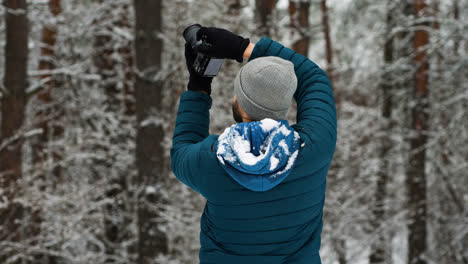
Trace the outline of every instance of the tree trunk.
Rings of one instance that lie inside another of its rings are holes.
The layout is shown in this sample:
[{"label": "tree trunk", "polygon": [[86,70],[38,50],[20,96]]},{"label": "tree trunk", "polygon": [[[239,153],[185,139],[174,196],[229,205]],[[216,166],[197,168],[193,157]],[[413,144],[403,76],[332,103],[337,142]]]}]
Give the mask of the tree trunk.
[{"label": "tree trunk", "polygon": [[119,52],[122,55],[126,65],[125,71],[124,94],[124,98],[125,110],[124,114],[127,116],[134,116],[136,112],[135,97],[135,89],[134,85],[132,68],[134,63],[133,60],[132,49],[133,41],[129,46],[121,47]]},{"label": "tree trunk", "polygon": [[258,30],[257,34],[261,36],[265,36],[271,38],[273,34],[273,27],[272,18],[273,12],[275,8],[276,2],[275,0],[256,0],[255,13],[256,22]]},{"label": "tree trunk", "polygon": [[[450,137],[447,130],[450,129],[449,118],[447,118],[447,109],[442,109],[433,117],[438,119],[440,123],[434,125],[435,119],[431,122],[440,133],[446,133],[444,137],[435,137],[432,139],[438,142],[436,154],[439,160],[434,162],[435,172],[438,176],[437,182],[433,184],[437,193],[434,197],[436,198],[438,207],[433,206],[432,211],[438,212],[434,217],[434,237],[433,244],[427,246],[439,248],[436,252],[431,252],[431,260],[438,263],[468,263],[467,257],[463,257],[463,252],[460,252],[453,241],[455,234],[451,224],[453,215],[463,215],[464,205],[457,192],[457,188],[452,182],[455,178],[447,168],[453,167],[448,156],[452,156],[448,142]],[[439,0],[434,0],[432,3],[433,16],[435,20],[432,26],[434,30],[430,40],[438,47],[435,53],[435,59],[431,65],[432,69],[431,83],[433,87],[439,87],[445,85],[443,75],[444,68],[442,64],[443,59],[442,54],[444,50],[440,48],[441,38],[439,18],[440,16],[440,4]],[[454,1],[454,18],[457,19],[457,10],[458,0]],[[433,98],[441,98],[440,91],[434,91]],[[457,38],[455,35],[454,40],[454,45],[457,45]],[[458,256],[462,256],[462,261],[459,261]],[[454,52],[457,54],[457,47]]]},{"label": "tree trunk", "polygon": [[[436,46],[440,46],[441,40],[440,28],[439,17],[439,11],[440,13],[439,4],[440,6],[439,0],[434,0],[432,3],[433,16],[434,20],[432,26],[434,30],[435,36],[433,36],[433,42],[434,40]],[[442,76],[443,74],[441,64],[442,66],[442,58],[443,60],[442,54],[443,50],[439,48],[435,50],[436,55],[436,59],[435,70],[432,72],[436,73],[436,77],[435,77],[438,81],[442,81]]]},{"label": "tree trunk", "polygon": [[168,241],[166,235],[158,227],[160,223],[160,213],[152,208],[162,201],[159,191],[159,184],[165,175],[164,160],[164,150],[162,144],[164,138],[163,121],[160,114],[162,107],[162,83],[157,76],[161,69],[161,65],[163,42],[159,34],[162,34],[162,0],[134,0],[136,24],[135,43],[136,67],[135,83],[136,95],[137,130],[136,153],[136,163],[138,171],[138,181],[142,190],[138,198],[138,263],[153,263],[156,256],[160,253],[168,253]]},{"label": "tree trunk", "polygon": [[241,5],[241,0],[225,0],[226,3],[228,7],[228,14],[232,16],[238,16],[240,15]]},{"label": "tree trunk", "polygon": [[[459,22],[459,0],[453,0],[453,14],[455,22]],[[454,51],[455,55],[457,55],[460,44],[460,39],[461,41],[462,37],[459,33],[459,31],[457,28],[457,33],[454,39]]]},{"label": "tree trunk", "polygon": [[[426,226],[427,209],[426,196],[426,175],[425,171],[427,134],[428,124],[428,73],[428,67],[427,54],[425,47],[429,42],[429,36],[427,31],[420,29],[414,32],[413,46],[415,53],[414,59],[416,70],[414,77],[414,84],[413,99],[415,104],[411,110],[411,128],[415,134],[410,137],[410,152],[407,169],[406,181],[408,193],[408,203],[410,211],[409,215],[408,234],[408,244],[409,248],[408,263],[413,264],[425,264],[426,242],[427,227]],[[419,18],[426,15],[421,13],[427,7],[425,0],[414,0],[414,15]],[[428,27],[427,22],[420,22],[417,26],[424,26]]]},{"label": "tree trunk", "polygon": [[294,33],[298,33],[301,37],[299,40],[292,44],[292,49],[297,52],[307,57],[308,57],[309,41],[310,40],[309,33],[309,15],[310,3],[309,1],[303,2],[297,2],[293,0],[289,0],[289,6],[290,26],[294,31]]},{"label": "tree trunk", "polygon": [[[108,3],[102,0],[98,0],[102,11],[95,22],[95,27],[99,29],[94,41],[95,56],[93,60],[97,73],[101,78],[98,83],[105,95],[105,109],[110,115],[115,116],[121,125],[128,121],[128,117],[133,116],[135,112],[131,66],[132,68],[131,40],[125,40],[115,41],[112,36],[114,28],[120,28],[124,30],[130,29],[129,18],[131,3]],[[115,263],[115,255],[121,255],[121,250],[126,250],[122,243],[130,236],[128,226],[130,222],[128,203],[128,177],[130,169],[119,171],[108,175],[109,184],[105,191],[106,196],[109,201],[104,208],[104,239],[106,247],[106,253],[109,257],[104,263]],[[99,161],[100,165],[111,171],[118,154],[112,151],[113,145],[101,146],[108,154],[105,160]],[[109,142],[118,142],[122,145],[129,140],[126,134],[106,129],[104,133]],[[119,75],[120,71],[124,74]]]},{"label": "tree trunk", "polygon": [[[21,136],[17,134],[23,123],[24,117],[24,111],[26,100],[25,92],[27,88],[27,71],[28,49],[27,45],[28,39],[28,23],[26,13],[26,0],[10,0],[4,2],[5,8],[10,11],[6,13],[6,36],[5,57],[4,92],[2,92],[2,99],[1,140],[2,144],[0,150],[0,171],[4,174],[2,177],[3,186],[8,194],[7,197],[14,195],[14,188],[10,189],[15,182],[22,177],[22,149],[23,140]],[[12,140],[14,136],[18,136],[18,140]],[[2,145],[8,143],[8,147]]]},{"label": "tree trunk", "polygon": [[[325,44],[325,52],[327,64],[326,67],[326,72],[329,78],[333,88],[334,92],[336,108],[337,108],[337,116],[341,115],[340,114],[340,94],[334,85],[334,77],[333,62],[332,45],[330,35],[330,29],[329,24],[327,3],[326,0],[321,0],[320,3],[322,23],[322,28],[324,36]],[[341,264],[346,264],[346,242],[342,237],[337,237],[333,239],[332,246],[337,255],[338,263]],[[332,178],[336,177],[336,175],[330,175]]]},{"label": "tree trunk", "polygon": [[104,107],[107,112],[118,112],[120,109],[119,90],[117,86],[117,79],[116,68],[119,63],[115,61],[114,48],[115,44],[112,38],[113,26],[114,28],[113,18],[115,10],[120,7],[113,4],[103,3],[105,0],[97,0],[101,5],[102,11],[96,22],[95,20],[96,26],[100,29],[95,33],[94,46],[95,57],[94,55],[93,60],[97,73],[101,77],[99,82],[104,91],[105,96],[105,103]]},{"label": "tree trunk", "polygon": [[337,238],[333,240],[332,245],[337,255],[338,263],[341,264],[345,264],[347,263],[346,258],[346,242],[344,239],[340,238]]},{"label": "tree trunk", "polygon": [[[55,151],[48,149],[48,143],[51,137],[59,136],[63,134],[63,127],[55,124],[53,125],[55,117],[60,111],[56,105],[52,105],[53,103],[52,89],[56,86],[56,81],[51,73],[47,73],[40,76],[43,83],[41,90],[37,95],[37,99],[41,109],[36,113],[35,119],[38,120],[38,126],[43,132],[32,140],[32,159],[37,168],[40,172],[39,178],[42,178],[44,182],[47,181],[49,168],[45,167],[47,156],[52,154],[53,164],[52,173],[57,179],[60,175],[60,167],[58,164],[60,160],[60,155]],[[39,63],[39,71],[51,71],[56,68],[54,61],[56,60],[55,51],[55,46],[57,34],[57,29],[56,25],[45,25],[42,31],[41,42],[43,46],[41,49],[41,55]],[[49,9],[51,13],[55,17],[61,13],[61,4],[60,0],[49,0]]]},{"label": "tree trunk", "polygon": [[[31,221],[35,222],[36,213],[32,212],[28,206],[14,200],[19,190],[19,182],[22,177],[22,154],[23,138],[21,128],[23,124],[25,111],[27,82],[28,40],[28,31],[27,8],[26,0],[4,0],[6,33],[5,58],[5,68],[1,102],[1,110],[2,114],[0,132],[0,187],[3,206],[0,209],[0,241],[19,243],[37,234],[39,228],[26,222]],[[17,258],[9,263],[31,263],[26,259],[30,257],[16,247],[10,247],[5,244],[0,251],[0,263],[5,263],[8,258]]]},{"label": "tree trunk", "polygon": [[[330,31],[328,15],[328,10],[326,0],[321,0],[322,25],[324,35],[325,43],[325,51],[327,64],[326,68],[326,72],[328,76],[333,87],[335,80],[335,75],[333,65],[333,58],[332,45],[330,35]],[[338,108],[340,107],[340,103],[341,99],[339,91],[335,90],[334,92],[335,96],[335,102]]]},{"label": "tree trunk", "polygon": [[386,232],[383,230],[379,230],[381,225],[385,222],[385,201],[387,196],[387,192],[386,188],[388,180],[389,168],[389,152],[392,146],[392,142],[388,134],[392,129],[392,122],[391,118],[393,105],[392,100],[393,87],[392,82],[392,75],[388,70],[393,62],[393,37],[390,35],[394,26],[393,15],[394,9],[391,8],[392,2],[388,0],[387,4],[386,27],[385,37],[386,37],[383,54],[384,60],[384,68],[380,86],[382,90],[382,116],[384,123],[382,129],[383,133],[379,156],[380,156],[380,168],[377,177],[375,196],[375,201],[373,206],[371,222],[373,232],[377,234],[377,239],[372,243],[369,259],[369,264],[387,263],[388,255],[386,251]]}]

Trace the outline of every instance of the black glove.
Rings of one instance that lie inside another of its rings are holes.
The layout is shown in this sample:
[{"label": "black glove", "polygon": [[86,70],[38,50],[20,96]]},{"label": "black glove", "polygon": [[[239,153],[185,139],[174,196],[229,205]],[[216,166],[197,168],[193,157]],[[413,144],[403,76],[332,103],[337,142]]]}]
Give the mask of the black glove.
[{"label": "black glove", "polygon": [[213,77],[203,77],[199,75],[196,73],[194,67],[193,69],[193,64],[196,57],[196,53],[195,51],[191,49],[190,45],[187,43],[185,45],[185,55],[187,68],[190,74],[190,78],[187,87],[188,90],[197,91],[202,90],[206,91],[210,96],[211,92],[211,84]]},{"label": "black glove", "polygon": [[244,38],[229,31],[221,28],[211,27],[201,27],[197,33],[196,39],[200,40],[202,35],[207,35],[207,42],[211,44],[211,47],[205,47],[201,45],[197,47],[197,51],[207,54],[211,57],[222,58],[226,58],[233,59],[239,62],[243,62],[243,54],[250,42],[249,38]]}]

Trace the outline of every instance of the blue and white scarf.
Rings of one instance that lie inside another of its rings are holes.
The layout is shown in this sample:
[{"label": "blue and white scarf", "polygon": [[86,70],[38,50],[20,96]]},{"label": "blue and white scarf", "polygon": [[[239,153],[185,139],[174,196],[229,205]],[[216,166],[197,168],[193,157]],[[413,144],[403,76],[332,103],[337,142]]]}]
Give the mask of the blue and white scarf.
[{"label": "blue and white scarf", "polygon": [[289,175],[299,153],[300,138],[298,133],[290,126],[287,120],[275,120],[267,118],[260,121],[246,122],[235,124],[228,128],[218,137],[217,157],[223,167],[228,174],[241,185],[253,191],[266,191],[273,188],[285,179]]}]

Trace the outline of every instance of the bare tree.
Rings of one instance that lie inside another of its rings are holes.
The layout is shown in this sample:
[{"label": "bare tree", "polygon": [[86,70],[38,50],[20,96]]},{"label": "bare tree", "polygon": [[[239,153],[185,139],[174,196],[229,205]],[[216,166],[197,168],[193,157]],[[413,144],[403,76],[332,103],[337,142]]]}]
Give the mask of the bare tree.
[{"label": "bare tree", "polygon": [[[460,17],[460,13],[459,0],[453,0],[453,16],[455,21],[458,21]],[[458,54],[458,50],[460,45],[460,40],[461,38],[457,32],[457,35],[454,40],[454,53],[457,54]],[[458,32],[458,30],[456,31]]]},{"label": "bare tree", "polygon": [[162,101],[161,89],[162,85],[160,74],[163,43],[161,36],[162,32],[162,0],[134,0],[135,17],[136,21],[135,28],[135,51],[136,65],[135,84],[137,124],[136,159],[138,174],[138,182],[141,187],[138,204],[138,263],[154,263],[155,257],[159,254],[168,252],[167,238],[164,232],[158,227],[160,224],[159,209],[155,209],[156,205],[161,202],[159,188],[166,171],[164,167],[164,149],[162,144],[164,137],[163,121],[161,117]]},{"label": "bare tree", "polygon": [[[379,157],[380,159],[380,166],[376,182],[374,198],[375,199],[372,212],[371,223],[374,232],[377,238],[372,244],[369,259],[370,264],[386,263],[388,258],[385,230],[383,230],[382,225],[385,221],[385,203],[387,196],[387,184],[389,177],[389,155],[392,145],[392,141],[387,133],[382,134]],[[384,34],[385,39],[383,51],[383,58],[384,62],[383,73],[381,79],[380,87],[382,91],[382,104],[381,113],[383,121],[382,131],[391,131],[393,124],[392,120],[393,100],[393,95],[392,74],[389,68],[393,62],[394,52],[392,29],[394,26],[394,10],[392,1],[387,1],[386,27]]]},{"label": "bare tree", "polygon": [[[337,115],[340,116],[340,94],[334,85],[335,83],[334,73],[333,66],[333,59],[332,44],[330,35],[329,18],[327,4],[327,0],[321,0],[320,4],[322,19],[322,28],[324,36],[325,42],[325,53],[327,64],[326,68],[326,72],[329,78],[333,88],[334,92],[335,100],[337,111]],[[331,239],[332,246],[336,253],[340,264],[346,264],[346,242],[343,238],[339,237],[335,237]],[[337,175],[330,174],[330,180],[336,180]],[[332,166],[337,169],[340,165],[335,162]]]},{"label": "bare tree", "polygon": [[[42,87],[37,94],[37,100],[39,104],[39,109],[36,113],[36,119],[38,123],[37,127],[43,132],[33,139],[31,144],[32,150],[33,162],[38,169],[41,178],[46,181],[45,177],[50,175],[45,172],[50,168],[42,168],[43,165],[46,164],[47,156],[51,154],[53,161],[52,173],[57,179],[60,174],[60,166],[58,165],[60,160],[60,154],[56,151],[51,150],[47,145],[51,137],[56,137],[63,134],[63,126],[56,124],[59,122],[54,122],[60,112],[57,102],[54,104],[52,89],[57,86],[57,80],[51,71],[56,68],[55,63],[56,59],[55,50],[55,46],[57,35],[57,25],[53,23],[45,25],[42,31],[41,40],[41,55],[39,63],[39,70],[44,72],[40,77],[42,83]],[[61,13],[62,9],[60,0],[49,0],[49,12],[56,18]]]},{"label": "bare tree", "polygon": [[326,71],[332,84],[333,84],[334,80],[333,71],[333,62],[332,45],[330,35],[330,31],[328,15],[328,11],[327,4],[326,0],[321,0],[322,26],[324,35],[325,43],[326,58],[327,64]]},{"label": "bare tree", "polygon": [[28,32],[27,5],[25,0],[7,0],[3,2],[6,12],[5,18],[6,30],[5,63],[5,68],[3,84],[1,91],[1,108],[0,161],[0,192],[3,205],[0,209],[0,239],[2,243],[0,255],[0,262],[5,264],[7,260],[11,263],[30,263],[28,254],[23,253],[21,247],[15,246],[16,242],[20,245],[28,238],[34,237],[39,232],[39,228],[31,223],[36,223],[39,213],[16,199],[21,191],[19,187],[19,183],[22,177],[22,149],[24,140],[22,128],[25,116],[26,94],[28,82],[27,72],[28,52]]},{"label": "bare tree", "polygon": [[[101,12],[94,22],[97,28],[93,45],[95,55],[93,59],[97,74],[100,76],[99,85],[105,95],[105,112],[112,116],[122,125],[135,114],[133,83],[131,68],[132,67],[131,40],[118,38],[113,31],[117,29],[123,31],[129,30],[131,26],[129,22],[129,14],[131,7],[131,3],[122,2],[107,2],[100,0],[98,2]],[[130,199],[128,186],[130,170],[114,171],[114,173],[107,173],[109,184],[105,191],[108,201],[105,205],[104,212],[104,235],[103,239],[106,245],[106,253],[110,256],[105,263],[114,263],[114,256],[118,255],[120,251],[127,250],[122,245],[130,236],[128,226],[131,222],[128,201]],[[112,144],[100,144],[99,148],[105,149],[106,158],[97,162],[110,172],[117,161],[120,154]],[[110,131],[113,125],[109,124],[107,129],[103,131],[108,142],[117,142],[124,144],[130,140],[124,129],[122,132]]]},{"label": "bare tree", "polygon": [[240,15],[240,11],[242,6],[241,4],[241,0],[225,0],[225,2],[228,7],[228,14],[234,16],[238,16]]},{"label": "bare tree", "polygon": [[275,9],[276,1],[274,0],[256,0],[255,3],[255,17],[258,30],[257,34],[258,33],[260,36],[272,37],[273,29],[272,17],[274,9]]},{"label": "bare tree", "polygon": [[3,175],[3,187],[7,192],[7,198],[14,194],[14,187],[9,184],[13,184],[17,179],[21,178],[22,172],[21,166],[22,158],[22,153],[21,149],[23,142],[22,137],[16,135],[23,124],[24,116],[24,110],[26,102],[27,74],[28,46],[27,48],[28,36],[28,22],[26,14],[26,4],[25,0],[12,0],[3,2],[7,11],[6,16],[5,72],[2,90],[2,100],[1,104],[2,108],[1,139],[2,144],[0,150],[0,171]]},{"label": "bare tree", "polygon": [[[428,66],[426,46],[429,42],[429,34],[423,27],[429,27],[426,22],[422,21],[417,23],[418,29],[414,32],[413,45],[415,56],[414,61],[416,69],[414,76],[414,81],[413,100],[414,106],[410,108],[411,116],[411,128],[413,132],[409,139],[410,151],[406,175],[406,182],[408,193],[408,203],[410,207],[408,230],[408,246],[409,248],[408,263],[415,264],[426,264],[425,256],[427,245],[427,234],[426,219],[427,215],[426,170],[426,152],[428,121],[428,112],[429,106],[428,99]],[[425,0],[415,0],[413,4],[414,12],[417,18],[424,17],[427,5]]]},{"label": "bare tree", "polygon": [[310,37],[309,34],[309,17],[310,1],[302,1],[298,2],[293,0],[290,0],[288,9],[289,13],[290,21],[290,27],[295,31],[301,36],[299,40],[292,44],[292,49],[297,52],[307,57],[308,56],[309,44]]}]

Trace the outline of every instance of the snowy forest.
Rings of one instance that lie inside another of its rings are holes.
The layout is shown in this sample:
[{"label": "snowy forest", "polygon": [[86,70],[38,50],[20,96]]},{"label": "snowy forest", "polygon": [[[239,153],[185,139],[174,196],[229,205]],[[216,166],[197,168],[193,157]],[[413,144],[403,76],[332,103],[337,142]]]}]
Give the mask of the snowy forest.
[{"label": "snowy forest", "polygon": [[[468,31],[468,2],[459,0],[114,0],[3,0],[0,13],[0,263],[10,264],[147,263],[198,263],[200,219],[206,199],[179,181],[171,170],[169,153],[180,94],[186,90],[189,74],[185,65],[183,29],[194,23],[227,29],[254,42],[266,36],[308,57],[324,69],[332,82],[338,112],[338,138],[332,164],[328,172],[320,255],[324,264],[406,263],[410,264],[468,264],[468,146]],[[235,122],[232,115],[233,80],[243,63],[226,59],[212,85],[213,104],[210,117],[210,134],[219,134]],[[296,122],[296,106],[294,102],[287,116],[291,125]]]}]

